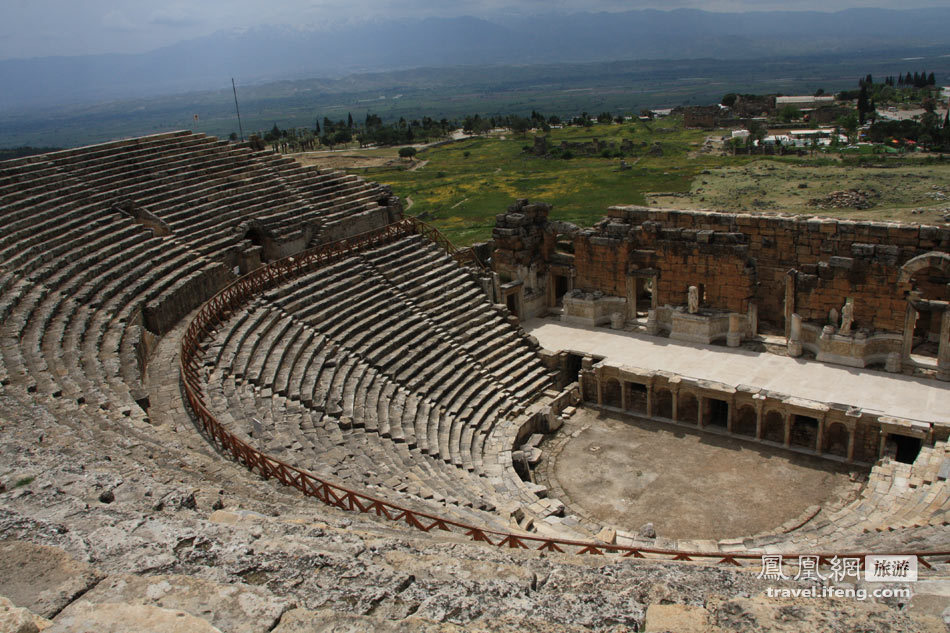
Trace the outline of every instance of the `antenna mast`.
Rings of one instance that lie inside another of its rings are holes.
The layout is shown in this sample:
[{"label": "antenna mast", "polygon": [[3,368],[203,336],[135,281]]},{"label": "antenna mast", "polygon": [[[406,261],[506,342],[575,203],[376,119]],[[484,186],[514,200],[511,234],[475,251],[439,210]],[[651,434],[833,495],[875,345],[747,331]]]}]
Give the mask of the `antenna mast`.
[{"label": "antenna mast", "polygon": [[232,88],[234,95],[235,105],[239,126],[241,142],[244,142],[244,138],[243,127],[241,121],[240,113],[239,109],[235,83],[232,76]]}]

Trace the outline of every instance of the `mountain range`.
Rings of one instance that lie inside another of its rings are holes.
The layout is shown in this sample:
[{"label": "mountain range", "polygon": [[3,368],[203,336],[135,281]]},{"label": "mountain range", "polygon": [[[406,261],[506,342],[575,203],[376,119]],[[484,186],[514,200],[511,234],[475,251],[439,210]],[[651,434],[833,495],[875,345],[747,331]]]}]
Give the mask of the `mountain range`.
[{"label": "mountain range", "polygon": [[586,13],[493,19],[467,17],[369,21],[328,30],[264,25],[240,31],[223,31],[142,54],[12,59],[0,61],[0,112],[34,111],[38,108],[161,95],[224,87],[234,76],[241,85],[310,77],[340,78],[353,73],[436,66],[561,63],[615,60],[715,58],[731,60],[920,47],[947,46],[950,54],[950,7],[911,10],[853,9],[834,13],[787,12],[716,13],[687,9],[669,11],[643,10],[614,13]]}]

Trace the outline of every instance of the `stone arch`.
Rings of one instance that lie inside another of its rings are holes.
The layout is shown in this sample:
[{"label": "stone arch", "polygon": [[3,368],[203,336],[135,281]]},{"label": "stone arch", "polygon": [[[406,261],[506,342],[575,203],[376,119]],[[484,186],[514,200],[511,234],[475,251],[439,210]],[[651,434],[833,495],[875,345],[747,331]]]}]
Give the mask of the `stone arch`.
[{"label": "stone arch", "polygon": [[646,385],[634,382],[624,383],[624,387],[627,391],[626,398],[627,410],[642,415],[646,415],[647,411],[648,390]]},{"label": "stone arch", "polygon": [[763,422],[763,426],[762,439],[778,443],[784,443],[785,433],[785,419],[783,414],[779,411],[775,410],[771,410],[766,413]]},{"label": "stone arch", "polygon": [[751,437],[755,437],[756,431],[756,421],[757,417],[755,409],[753,405],[746,404],[738,407],[735,416],[732,429],[735,434]]},{"label": "stone arch", "polygon": [[673,411],[673,395],[670,389],[658,389],[655,394],[654,416],[663,418],[672,419]]},{"label": "stone arch", "polygon": [[698,424],[699,401],[697,396],[693,393],[682,389],[679,393],[679,397],[677,409],[677,421],[684,422],[690,424]]},{"label": "stone arch", "polygon": [[944,274],[950,276],[950,254],[939,252],[929,252],[911,259],[906,262],[901,268],[898,279],[898,283],[908,283],[916,272],[929,268],[933,268],[939,270]]},{"label": "stone arch", "polygon": [[820,425],[819,420],[815,417],[798,414],[792,416],[791,424],[790,445],[802,448],[815,449],[818,432]]},{"label": "stone arch", "polygon": [[621,386],[620,381],[616,378],[607,378],[603,383],[603,404],[609,406],[620,408],[622,405]]},{"label": "stone arch", "polygon": [[841,457],[846,458],[848,447],[850,434],[845,424],[838,422],[833,422],[828,427],[825,432],[822,444],[824,452]]}]

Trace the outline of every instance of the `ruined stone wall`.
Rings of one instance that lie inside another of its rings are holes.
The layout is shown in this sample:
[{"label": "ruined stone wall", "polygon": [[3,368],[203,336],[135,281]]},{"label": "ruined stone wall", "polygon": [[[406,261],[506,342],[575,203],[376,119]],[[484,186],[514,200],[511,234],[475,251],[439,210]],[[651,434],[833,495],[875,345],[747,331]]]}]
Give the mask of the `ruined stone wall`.
[{"label": "ruined stone wall", "polygon": [[225,265],[215,261],[184,277],[148,303],[143,310],[144,325],[150,331],[159,335],[167,333],[189,312],[203,303],[232,280],[232,275]]},{"label": "ruined stone wall", "polygon": [[[656,277],[656,305],[684,305],[690,285],[704,288],[701,307],[743,313],[754,303],[759,321],[780,329],[786,320],[786,297],[794,302],[788,307],[809,322],[824,323],[832,307],[839,312],[849,297],[854,301],[854,328],[893,332],[903,331],[907,293],[917,287],[926,299],[948,299],[946,281],[921,271],[909,282],[899,282],[901,266],[912,258],[932,251],[950,252],[950,228],[810,217],[722,213],[629,206],[611,208],[606,218],[590,229],[577,232],[573,239],[574,289],[623,297],[629,295],[631,276]],[[523,201],[499,217],[494,234],[496,271],[523,269],[515,278],[526,279],[525,266],[542,272],[554,258],[555,224],[547,221],[547,205],[529,205]]]},{"label": "ruined stone wall", "polygon": [[[783,322],[786,278],[789,271],[797,271],[795,311],[816,319],[833,307],[839,309],[847,296],[855,298],[855,320],[863,327],[891,330],[901,329],[905,306],[903,293],[911,288],[910,284],[899,284],[897,278],[901,265],[913,257],[929,251],[950,251],[950,229],[928,226],[904,225],[893,223],[839,220],[798,216],[773,216],[627,207],[614,207],[608,213],[609,223],[645,227],[659,236],[653,264],[663,272],[690,264],[680,253],[662,249],[662,238],[711,236],[713,243],[722,236],[733,234],[747,246],[746,254],[755,271],[755,289],[751,296],[757,304],[761,320],[778,324]],[[748,270],[733,266],[713,267],[706,270],[724,278],[718,284],[734,297],[748,282]],[[728,305],[733,300],[712,292],[707,281],[707,299],[711,305]],[[651,246],[649,241],[628,247],[640,249]],[[697,274],[702,268],[697,261],[693,269]]]},{"label": "ruined stone wall", "polygon": [[626,292],[626,273],[630,259],[630,242],[614,237],[585,233],[574,239],[574,262],[576,269],[575,287],[586,290],[599,290],[607,295],[624,296]]},{"label": "ruined stone wall", "polygon": [[836,257],[832,257],[830,263],[821,262],[818,266],[806,265],[809,273],[801,272],[795,275],[795,301],[794,310],[806,321],[822,322],[827,320],[829,312],[833,309],[840,313],[847,297],[854,300],[854,329],[863,328],[893,331],[900,331],[903,327],[907,304],[902,292],[898,292],[898,268],[876,261],[867,263],[863,260]]}]

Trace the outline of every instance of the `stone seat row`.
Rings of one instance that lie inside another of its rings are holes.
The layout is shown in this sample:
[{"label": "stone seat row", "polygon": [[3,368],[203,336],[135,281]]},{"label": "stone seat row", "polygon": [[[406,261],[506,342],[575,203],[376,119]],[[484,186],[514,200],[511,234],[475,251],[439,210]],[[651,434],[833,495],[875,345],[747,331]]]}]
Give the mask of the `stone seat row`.
[{"label": "stone seat row", "polygon": [[[506,524],[494,513],[496,506],[489,491],[471,475],[423,454],[419,449],[361,429],[349,418],[307,408],[301,404],[237,378],[230,376],[221,380],[210,380],[208,393],[215,414],[233,433],[272,456],[330,479],[357,488],[368,488],[390,501],[422,511],[433,512],[432,504],[439,506],[439,513],[450,510],[450,519],[502,527]],[[253,417],[261,422],[262,437],[253,437]]]},{"label": "stone seat row", "polygon": [[[173,232],[204,254],[212,255],[237,246],[242,239],[241,224],[254,219],[278,240],[297,234],[302,226],[340,221],[339,217],[374,209],[388,196],[382,188],[352,176],[321,170],[290,168],[283,159],[200,135],[187,133],[142,138],[136,143],[121,143],[46,155],[45,160],[15,161],[0,172],[0,194],[2,218],[33,236],[43,232],[47,222],[80,221],[98,205],[112,206],[128,200],[165,221]],[[307,184],[305,193],[297,190],[290,182]],[[8,239],[20,239],[24,235],[12,230]],[[294,174],[289,181],[283,174]]]},{"label": "stone seat row", "polygon": [[[481,465],[484,438],[489,429],[478,429],[475,418],[491,426],[491,416],[511,409],[501,394],[491,393],[491,385],[472,383],[464,391],[458,388],[451,392],[471,403],[465,408],[458,402],[439,400],[438,396],[445,391],[437,383],[407,382],[381,365],[371,364],[356,351],[330,336],[273,307],[263,307],[259,305],[235,317],[234,322],[209,349],[209,362],[222,372],[242,378],[313,408],[352,419],[356,425],[414,448],[463,468],[477,471]],[[468,418],[458,413],[477,409],[478,413]],[[450,365],[450,369],[464,375],[462,366]]]},{"label": "stone seat row", "polygon": [[[474,356],[464,353],[431,316],[417,310],[383,285],[375,283],[373,275],[355,258],[340,267],[318,284],[321,289],[318,293],[308,293],[305,288],[283,299],[271,294],[277,303],[299,318],[353,349],[358,350],[371,364],[412,389],[419,390],[441,403],[453,414],[479,410],[484,401],[477,396],[493,391],[504,392],[504,387],[479,365]],[[346,268],[353,277],[349,277],[341,268]],[[338,293],[345,291],[342,299]]]},{"label": "stone seat row", "polygon": [[438,315],[439,324],[454,340],[458,341],[463,353],[478,359],[482,366],[520,400],[541,392],[550,379],[536,352],[514,326],[509,323],[505,312],[491,309],[478,284],[467,270],[456,265],[446,253],[420,236],[412,236],[380,248],[369,251],[360,255],[401,297],[421,311]]},{"label": "stone seat row", "polygon": [[77,230],[69,242],[74,247],[25,279],[20,279],[11,291],[3,294],[3,364],[6,380],[45,394],[70,398],[81,403],[104,407],[117,406],[129,407],[142,397],[140,352],[143,307],[184,277],[209,264],[172,238],[153,238],[150,232],[126,218],[115,215],[113,224],[104,225],[106,236],[90,242],[87,235]]}]

